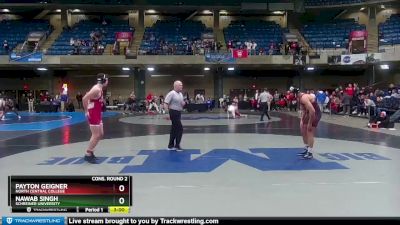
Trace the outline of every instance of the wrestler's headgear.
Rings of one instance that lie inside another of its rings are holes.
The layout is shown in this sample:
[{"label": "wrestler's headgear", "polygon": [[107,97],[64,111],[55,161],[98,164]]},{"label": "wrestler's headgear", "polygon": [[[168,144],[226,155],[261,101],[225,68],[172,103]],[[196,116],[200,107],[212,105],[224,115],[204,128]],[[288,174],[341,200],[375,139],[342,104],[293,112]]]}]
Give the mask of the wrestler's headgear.
[{"label": "wrestler's headgear", "polygon": [[103,73],[99,73],[97,76],[97,82],[101,84],[107,83],[106,82],[108,79],[107,75]]}]

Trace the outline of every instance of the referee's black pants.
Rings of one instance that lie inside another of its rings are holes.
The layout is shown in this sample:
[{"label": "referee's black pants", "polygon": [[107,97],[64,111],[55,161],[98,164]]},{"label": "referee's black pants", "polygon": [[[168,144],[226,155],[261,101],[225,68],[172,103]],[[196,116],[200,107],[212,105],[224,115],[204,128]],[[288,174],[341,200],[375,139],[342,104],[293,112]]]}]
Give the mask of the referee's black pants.
[{"label": "referee's black pants", "polygon": [[174,109],[169,109],[169,114],[172,125],[170,133],[170,138],[168,146],[168,148],[172,148],[177,147],[175,148],[180,148],[180,143],[182,138],[183,132],[183,127],[181,121],[181,111],[173,110]]},{"label": "referee's black pants", "polygon": [[268,106],[267,102],[262,102],[260,105],[260,107],[262,111],[262,112],[261,116],[260,121],[263,121],[264,115],[266,115],[270,121],[270,119],[271,119],[268,113]]}]

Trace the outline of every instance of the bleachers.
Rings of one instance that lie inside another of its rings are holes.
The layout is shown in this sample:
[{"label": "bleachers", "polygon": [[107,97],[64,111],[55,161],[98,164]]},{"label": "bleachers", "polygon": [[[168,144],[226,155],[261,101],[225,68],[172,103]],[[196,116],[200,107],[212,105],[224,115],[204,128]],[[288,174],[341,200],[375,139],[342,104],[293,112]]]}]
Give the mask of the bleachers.
[{"label": "bleachers", "polygon": [[336,20],[329,23],[313,23],[304,25],[301,31],[302,34],[312,48],[325,48],[323,49],[332,48],[346,48],[348,42],[349,36],[351,31],[360,30],[364,30],[366,29],[365,25],[361,25],[355,22],[354,19],[348,19],[344,20]]},{"label": "bleachers", "polygon": [[[225,40],[228,46],[228,41],[233,41],[235,48],[239,45],[243,45],[246,41],[253,41],[257,44],[256,53],[258,54],[261,47],[264,51],[268,53],[271,42],[276,46],[282,42],[283,34],[283,29],[279,25],[272,21],[250,20],[244,20],[242,21],[232,21],[227,28],[224,29]],[[274,51],[274,55],[278,53],[278,51]]]},{"label": "bleachers", "polygon": [[3,40],[7,40],[10,50],[14,49],[19,43],[23,43],[26,39],[27,35],[31,32],[36,31],[40,31],[44,32],[48,35],[51,33],[52,29],[48,21],[42,20],[5,20],[0,22],[0,45],[1,43],[0,54],[3,55],[8,54],[3,48]]},{"label": "bleachers", "polygon": [[365,0],[305,0],[305,6],[322,6],[339,5],[352,4],[363,3],[367,1]]},{"label": "bleachers", "polygon": [[146,27],[143,38],[140,48],[140,52],[145,52],[145,54],[166,54],[166,52],[162,50],[162,43],[176,45],[175,55],[181,55],[192,54],[190,46],[191,46],[192,41],[200,40],[203,33],[213,33],[212,29],[207,28],[201,21],[190,21],[170,20],[166,20],[162,21],[158,20],[152,27]]},{"label": "bleachers", "polygon": [[395,45],[400,44],[400,14],[392,14],[390,18],[383,23],[378,25],[379,31],[379,45],[383,46],[386,45]]},{"label": "bleachers", "polygon": [[[100,22],[90,21],[81,21],[76,25],[69,30],[66,30],[62,32],[58,39],[54,42],[52,46],[47,52],[48,55],[65,55],[72,54],[74,47],[70,45],[70,39],[90,41],[91,39],[90,34],[95,31],[102,33],[104,37],[101,42],[104,47],[108,44],[113,44],[115,41],[115,32],[128,32],[134,30],[129,26],[128,21],[112,21],[104,25]],[[90,46],[82,46],[79,54],[90,54],[91,48]]]}]

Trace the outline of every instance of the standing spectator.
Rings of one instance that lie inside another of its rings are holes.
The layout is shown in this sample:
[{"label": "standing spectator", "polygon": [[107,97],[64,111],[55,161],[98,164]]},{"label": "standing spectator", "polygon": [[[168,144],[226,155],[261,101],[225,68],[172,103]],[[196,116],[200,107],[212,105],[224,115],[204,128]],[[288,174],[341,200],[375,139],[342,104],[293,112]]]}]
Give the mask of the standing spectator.
[{"label": "standing spectator", "polygon": [[83,97],[81,93],[79,91],[77,95],[76,94],[76,98],[78,105],[78,109],[82,109],[83,105],[82,104],[82,99]]},{"label": "standing spectator", "polygon": [[252,43],[251,49],[252,53],[252,55],[256,55],[257,44],[254,40]]},{"label": "standing spectator", "polygon": [[34,98],[31,92],[30,94],[29,92],[28,96],[27,101],[28,99],[28,111],[30,112],[34,112]]},{"label": "standing spectator", "polygon": [[222,45],[220,41],[218,41],[217,46],[217,52],[219,53],[222,47]]},{"label": "standing spectator", "polygon": [[318,91],[318,92],[316,96],[317,100],[317,102],[321,112],[323,112],[324,108],[323,106],[325,102],[326,97],[325,93],[322,90]]},{"label": "standing spectator", "polygon": [[252,43],[250,41],[246,41],[248,42],[245,42],[246,48],[248,53],[251,55]]},{"label": "standing spectator", "polygon": [[285,43],[284,49],[285,55],[288,55],[290,47],[289,43]]},{"label": "standing spectator", "polygon": [[276,89],[273,95],[273,100],[271,104],[271,111],[273,110],[277,111],[278,107],[277,104],[279,100],[280,95],[279,94],[277,90]]},{"label": "standing spectator", "polygon": [[274,51],[274,44],[272,41],[269,46],[269,55],[273,55]]},{"label": "standing spectator", "polygon": [[354,89],[352,84],[350,82],[344,92],[343,99],[344,113],[345,115],[349,115],[351,112],[351,104],[350,104],[352,99],[354,95]]}]

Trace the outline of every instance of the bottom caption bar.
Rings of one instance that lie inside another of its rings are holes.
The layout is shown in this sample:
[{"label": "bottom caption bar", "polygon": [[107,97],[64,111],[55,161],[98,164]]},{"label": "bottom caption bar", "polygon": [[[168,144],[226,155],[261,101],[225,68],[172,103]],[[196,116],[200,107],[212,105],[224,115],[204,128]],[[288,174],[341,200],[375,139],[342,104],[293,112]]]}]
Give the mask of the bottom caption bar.
[{"label": "bottom caption bar", "polygon": [[129,211],[129,207],[13,207],[11,211],[13,212],[11,213],[118,213],[122,209],[124,213],[130,212]]},{"label": "bottom caption bar", "polygon": [[175,218],[169,217],[145,218],[123,217],[114,217],[116,218],[110,217],[106,218],[94,217],[67,217],[67,225],[80,225],[82,224],[91,225],[147,225],[173,224],[197,224],[204,225],[211,224],[209,225],[217,224],[221,224],[219,219],[213,218]]},{"label": "bottom caption bar", "polygon": [[392,218],[339,218],[341,217],[333,218],[323,218],[313,217],[309,218],[305,217],[289,217],[285,218],[281,217],[269,217],[265,218],[261,217],[223,218],[224,217],[216,218],[184,217],[147,217],[143,218],[129,217],[106,217],[108,218],[100,217],[68,217],[66,223],[68,225],[143,225],[188,224],[210,225],[219,224],[217,225],[233,224],[243,225],[244,224],[260,224],[265,225],[267,221],[270,224],[277,224],[282,225],[282,221],[287,221],[291,222],[298,221],[303,221],[310,225],[311,224],[316,224],[321,225],[321,222],[324,222],[324,225],[331,224],[337,225],[340,221],[361,221],[363,225],[370,224],[374,224],[382,222],[394,224],[400,224],[400,217]]},{"label": "bottom caption bar", "polygon": [[144,218],[136,217],[66,217],[24,217],[2,216],[2,225],[158,225],[187,224],[212,225],[219,224],[217,225],[230,224],[261,224],[265,225],[267,221],[268,225],[275,224],[282,225],[283,220],[292,222],[297,221],[307,221],[307,225],[314,224],[321,225],[322,221],[324,225],[331,224],[337,225],[339,222],[350,221],[352,222],[359,221],[364,225],[369,224],[375,224],[383,222],[393,224],[400,224],[400,218],[329,218],[296,218],[292,217],[284,218],[252,218],[248,217],[242,218],[217,218],[183,217],[142,217]]}]

